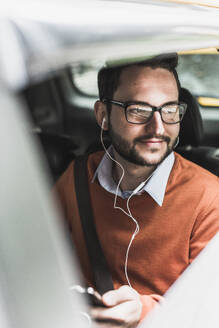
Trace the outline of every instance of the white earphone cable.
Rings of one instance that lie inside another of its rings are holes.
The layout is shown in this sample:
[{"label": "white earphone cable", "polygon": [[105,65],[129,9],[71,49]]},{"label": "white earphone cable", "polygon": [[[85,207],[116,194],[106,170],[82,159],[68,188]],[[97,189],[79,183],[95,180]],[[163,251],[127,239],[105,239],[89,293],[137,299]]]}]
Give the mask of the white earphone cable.
[{"label": "white earphone cable", "polygon": [[129,286],[132,287],[132,286],[129,279],[128,272],[128,262],[129,252],[132,244],[136,236],[139,232],[140,228],[139,229],[139,225],[136,219],[132,216],[129,206],[129,202],[131,198],[134,194],[133,192],[129,197],[127,201],[127,208],[129,213],[129,217],[133,220],[136,225],[136,228],[131,238],[126,252],[125,263],[125,269],[124,267],[125,272],[125,276]]},{"label": "white earphone cable", "polygon": [[[110,159],[118,165],[119,165],[119,166],[122,170],[122,174],[118,183],[116,190],[114,201],[114,208],[117,209],[116,203],[118,195],[119,187],[124,176],[124,169],[122,165],[117,161],[113,158],[106,148],[103,141],[103,130],[101,126],[101,133],[100,137],[102,145],[104,149],[104,150]],[[125,214],[127,214],[124,210],[119,207],[117,208],[121,209]],[[103,124],[102,125],[103,127]]]},{"label": "white earphone cable", "polygon": [[[132,243],[139,231],[140,229],[137,220],[132,216],[129,205],[129,202],[131,198],[135,193],[136,188],[133,192],[129,197],[126,204],[128,212],[128,213],[123,209],[120,207],[116,205],[118,195],[119,187],[124,176],[124,169],[122,165],[117,161],[113,158],[106,148],[103,141],[103,127],[104,119],[102,125],[101,129],[101,133],[100,137],[102,145],[106,153],[110,159],[118,165],[122,170],[122,174],[117,185],[114,201],[114,207],[115,209],[119,209],[125,214],[133,220],[136,225],[136,228],[130,240],[126,253],[125,260],[125,264],[124,268],[125,276],[129,286],[132,287],[132,286],[129,279],[128,272],[128,261],[129,253]],[[146,182],[148,180],[147,178]]]},{"label": "white earphone cable", "polygon": [[127,201],[127,207],[129,214],[128,216],[133,220],[136,225],[136,228],[130,240],[127,250],[125,260],[125,273],[126,279],[130,287],[132,287],[132,286],[129,279],[128,274],[128,258],[130,249],[133,242],[137,234],[139,233],[140,229],[139,225],[137,221],[132,215],[131,211],[130,210],[129,204],[130,200],[132,197],[134,195],[144,186],[151,177],[153,173],[150,176],[136,188],[129,197]]}]

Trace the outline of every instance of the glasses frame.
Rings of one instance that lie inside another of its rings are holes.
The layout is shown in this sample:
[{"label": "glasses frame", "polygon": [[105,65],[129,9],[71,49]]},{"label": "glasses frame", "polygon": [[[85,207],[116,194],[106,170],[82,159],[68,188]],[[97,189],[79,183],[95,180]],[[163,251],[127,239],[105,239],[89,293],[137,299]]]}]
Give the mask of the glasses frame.
[{"label": "glasses frame", "polygon": [[[154,112],[158,111],[160,114],[162,122],[163,122],[166,124],[177,124],[181,122],[186,112],[187,106],[187,104],[182,102],[168,102],[159,107],[153,106],[151,104],[144,102],[132,101],[131,103],[130,101],[126,102],[122,102],[115,100],[105,99],[100,100],[105,104],[109,103],[112,104],[119,106],[123,108],[125,112],[126,121],[132,124],[144,124],[150,121],[152,118],[154,114]],[[132,105],[136,105],[146,105],[150,107],[151,107],[152,111],[151,114],[145,122],[138,123],[130,122],[128,119],[127,114],[127,110],[128,106]],[[163,119],[162,114],[162,108],[168,105],[172,105],[174,104],[179,105],[183,105],[184,107],[184,112],[180,120],[176,122],[167,122]]]}]

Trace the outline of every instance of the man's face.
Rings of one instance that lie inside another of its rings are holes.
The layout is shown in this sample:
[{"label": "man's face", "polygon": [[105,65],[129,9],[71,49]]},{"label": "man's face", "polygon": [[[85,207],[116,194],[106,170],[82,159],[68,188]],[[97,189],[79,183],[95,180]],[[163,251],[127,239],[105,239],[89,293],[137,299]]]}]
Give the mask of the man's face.
[{"label": "man's face", "polygon": [[[162,162],[165,157],[171,152],[176,142],[177,137],[179,133],[179,124],[174,124],[170,125],[163,123],[159,112],[155,112],[152,118],[149,122],[140,125],[127,122],[125,115],[124,109],[116,105],[112,105],[109,123],[109,132],[113,146],[118,154],[129,162],[139,165],[155,166]],[[173,74],[167,70],[162,68],[152,69],[148,67],[131,66],[122,72],[119,85],[112,99],[123,102],[130,101],[139,101],[148,103],[153,106],[160,106],[171,101],[178,102],[178,90],[175,78]]]}]

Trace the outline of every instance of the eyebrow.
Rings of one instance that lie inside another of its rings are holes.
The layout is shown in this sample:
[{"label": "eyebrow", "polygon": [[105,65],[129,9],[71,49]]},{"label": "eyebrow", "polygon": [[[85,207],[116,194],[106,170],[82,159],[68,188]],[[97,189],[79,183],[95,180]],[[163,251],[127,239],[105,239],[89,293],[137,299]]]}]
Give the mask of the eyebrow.
[{"label": "eyebrow", "polygon": [[[177,103],[178,105],[179,101],[178,99],[176,100],[171,100],[162,104],[158,106],[155,106],[151,104],[148,102],[133,100],[124,101],[123,103],[127,103],[128,105],[128,103],[139,104],[146,104],[152,107],[161,107],[167,104],[173,103]],[[118,101],[121,102],[123,101]],[[115,101],[117,101],[116,99]]]}]

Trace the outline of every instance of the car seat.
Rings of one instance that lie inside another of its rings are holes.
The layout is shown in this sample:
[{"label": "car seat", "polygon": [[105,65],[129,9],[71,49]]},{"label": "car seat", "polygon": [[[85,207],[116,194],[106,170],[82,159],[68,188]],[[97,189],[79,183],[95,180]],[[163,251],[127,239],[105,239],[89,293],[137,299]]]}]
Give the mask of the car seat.
[{"label": "car seat", "polygon": [[77,142],[69,136],[47,132],[43,132],[41,131],[36,134],[42,146],[43,151],[48,165],[49,170],[54,181],[58,179],[67,167],[70,162],[76,157],[75,153],[78,148]]},{"label": "car seat", "polygon": [[219,149],[213,147],[201,146],[204,134],[202,119],[198,103],[196,99],[190,92],[190,91],[184,88],[181,88],[179,100],[187,103],[187,110],[182,122],[179,137],[179,144],[175,151],[184,157],[192,161],[219,176]]}]

